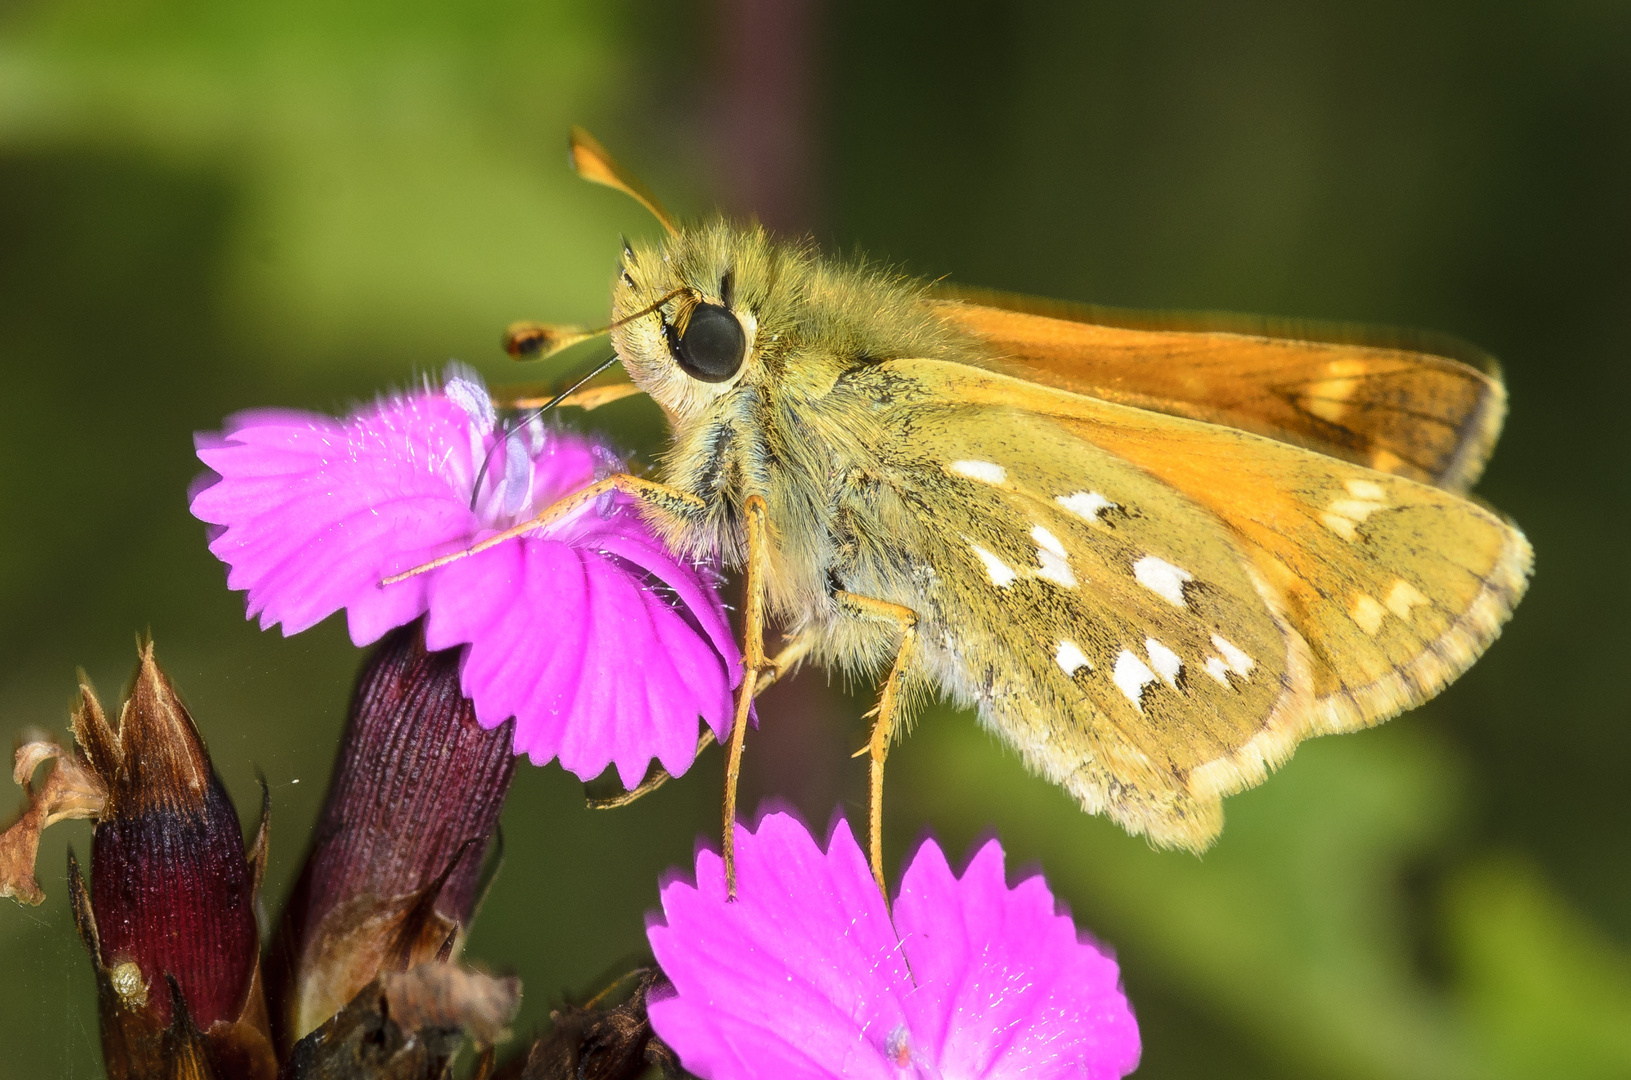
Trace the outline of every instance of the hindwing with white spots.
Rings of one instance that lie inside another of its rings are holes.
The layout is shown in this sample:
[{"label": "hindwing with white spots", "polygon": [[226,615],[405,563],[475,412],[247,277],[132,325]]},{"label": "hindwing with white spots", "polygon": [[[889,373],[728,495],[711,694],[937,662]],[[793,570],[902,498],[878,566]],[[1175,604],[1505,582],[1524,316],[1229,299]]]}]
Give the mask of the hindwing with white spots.
[{"label": "hindwing with white spots", "polygon": [[1252,741],[1292,706],[1304,712],[1309,681],[1300,648],[1248,560],[1209,511],[1131,465],[1071,435],[1043,416],[969,416],[963,409],[917,407],[911,437],[882,447],[891,474],[915,479],[913,494],[933,528],[913,542],[937,570],[934,585],[914,603],[941,637],[925,636],[936,679],[979,704],[986,720],[1012,740],[1038,770],[1075,791],[1092,809],[1103,809],[1163,842],[1194,845],[1218,827],[1215,796],[1194,797],[1187,787],[1195,770],[1246,754],[1257,772],[1276,754]]},{"label": "hindwing with white spots", "polygon": [[945,362],[908,360],[885,364],[911,422],[893,425],[881,452],[891,473],[911,480],[902,496],[919,505],[925,529],[910,542],[936,571],[917,604],[941,638],[926,645],[929,678],[978,703],[983,717],[1017,746],[1031,766],[1130,829],[1164,844],[1204,848],[1222,825],[1219,797],[1257,783],[1307,736],[1374,723],[1427,698],[1470,664],[1495,635],[1523,590],[1531,553],[1520,532],[1488,510],[1456,494],[1238,430],[1081,397]]}]

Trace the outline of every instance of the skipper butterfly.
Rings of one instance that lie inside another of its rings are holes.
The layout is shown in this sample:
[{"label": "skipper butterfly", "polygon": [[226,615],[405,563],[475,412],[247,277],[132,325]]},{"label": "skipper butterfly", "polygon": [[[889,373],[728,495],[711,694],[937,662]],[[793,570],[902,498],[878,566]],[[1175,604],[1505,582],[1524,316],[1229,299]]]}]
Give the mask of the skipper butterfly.
[{"label": "skipper butterfly", "polygon": [[[771,238],[762,228],[718,219],[682,228],[584,132],[574,131],[570,155],[580,174],[639,198],[668,230],[661,243],[626,244],[612,293],[611,342],[630,382],[595,385],[563,400],[589,406],[642,390],[665,411],[673,436],[654,479],[617,475],[544,512],[549,521],[614,488],[638,497],[673,549],[745,568],[745,677],[735,714],[725,800],[727,866],[747,708],[756,690],[802,659],[883,678],[871,741],[871,867],[881,883],[882,766],[914,699],[934,690],[973,708],[1037,772],[1070,791],[1083,806],[1160,845],[1202,851],[1222,828],[1221,798],[1259,783],[1307,737],[1371,726],[1428,699],[1468,668],[1496,636],[1526,587],[1532,550],[1514,524],[1468,496],[1502,427],[1506,395],[1495,363],[1462,343],[1339,327],[1215,316],[1153,316],[925,285]],[[511,352],[547,354],[596,332],[526,322],[510,328]],[[765,624],[779,625],[790,644],[775,660],[764,652]]]}]

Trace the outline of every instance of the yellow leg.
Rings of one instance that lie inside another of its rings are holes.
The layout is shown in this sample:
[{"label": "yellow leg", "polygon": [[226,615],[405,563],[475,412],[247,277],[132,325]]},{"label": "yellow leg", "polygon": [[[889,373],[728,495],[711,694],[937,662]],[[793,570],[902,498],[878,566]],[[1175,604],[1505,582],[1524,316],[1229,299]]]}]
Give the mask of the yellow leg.
[{"label": "yellow leg", "polygon": [[750,705],[755,695],[759,676],[767,666],[763,645],[765,571],[768,558],[768,525],[766,504],[762,496],[748,496],[743,508],[746,530],[743,679],[734,714],[725,778],[722,848],[728,899],[735,898],[734,831],[740,766]]},{"label": "yellow leg", "polygon": [[[758,680],[755,687],[755,695],[761,694],[801,661],[813,645],[813,636],[807,632],[790,639],[777,655],[767,661],[767,671]],[[611,809],[623,807],[656,790],[673,777],[665,770],[658,766],[650,776],[634,789],[603,799],[589,799],[588,806],[592,809]],[[694,756],[698,756],[716,740],[713,731],[703,728]]]},{"label": "yellow leg", "polygon": [[481,552],[506,541],[546,526],[581,509],[609,491],[617,491],[674,513],[705,508],[707,504],[703,499],[690,493],[627,474],[615,474],[556,501],[533,518],[461,551],[451,553],[384,580],[382,584],[389,585]]},{"label": "yellow leg", "polygon": [[894,623],[901,631],[900,645],[893,666],[883,685],[878,704],[871,714],[873,721],[868,750],[870,758],[869,783],[869,862],[875,879],[886,900],[888,896],[882,861],[882,808],[884,768],[897,714],[901,708],[902,679],[914,653],[917,634],[917,614],[909,608],[879,599],[839,591],[834,594],[840,605],[861,616]]}]

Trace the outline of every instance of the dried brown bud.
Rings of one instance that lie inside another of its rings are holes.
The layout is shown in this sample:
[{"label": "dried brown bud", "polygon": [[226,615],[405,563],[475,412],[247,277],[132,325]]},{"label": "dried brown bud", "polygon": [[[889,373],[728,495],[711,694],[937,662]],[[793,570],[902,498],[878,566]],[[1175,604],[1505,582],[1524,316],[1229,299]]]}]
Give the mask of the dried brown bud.
[{"label": "dried brown bud", "polygon": [[511,723],[484,731],[458,685],[459,650],[426,653],[418,623],[394,631],[380,642],[359,679],[346,732],[305,868],[286,907],[272,954],[269,983],[282,1046],[289,1046],[335,1014],[382,971],[401,971],[428,959],[452,955],[474,910],[483,858],[495,830],[514,769]]},{"label": "dried brown bud", "polygon": [[657,1066],[664,1077],[682,1076],[677,1057],[655,1036],[647,1018],[646,1003],[649,992],[662,976],[654,969],[641,969],[630,974],[636,981],[633,993],[620,1005],[600,1009],[595,1001],[586,1006],[565,1006],[551,1013],[552,1031],[535,1042],[524,1056],[516,1058],[496,1074],[495,1080],[633,1080],[646,1075],[649,1066]]}]

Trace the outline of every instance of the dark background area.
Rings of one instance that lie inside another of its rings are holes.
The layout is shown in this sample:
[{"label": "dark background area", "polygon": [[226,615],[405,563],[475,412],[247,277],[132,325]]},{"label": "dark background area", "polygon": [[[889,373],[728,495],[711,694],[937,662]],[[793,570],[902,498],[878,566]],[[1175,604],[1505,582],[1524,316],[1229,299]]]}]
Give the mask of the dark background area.
[{"label": "dark background area", "polygon": [[[889,861],[930,829],[954,852],[995,827],[1015,869],[1039,864],[1083,926],[1116,947],[1145,1036],[1144,1077],[1613,1077],[1631,1074],[1631,726],[1626,422],[1631,260],[1631,7],[1613,3],[911,3],[463,4],[38,0],[0,9],[0,723],[62,731],[81,664],[111,697],[134,664],[134,633],[149,628],[248,821],[265,771],[274,800],[269,909],[297,873],[360,659],[336,619],[291,640],[247,624],[185,503],[193,433],[246,406],[343,409],[459,357],[498,381],[522,377],[495,345],[513,318],[601,319],[619,234],[654,230],[636,206],[570,177],[561,150],[568,124],[586,123],[683,216],[721,205],[925,276],[1110,305],[1233,310],[1429,327],[1476,341],[1505,362],[1512,415],[1479,494],[1521,523],[1537,550],[1537,578],[1507,632],[1473,671],[1427,707],[1375,731],[1309,743],[1264,787],[1230,800],[1223,840],[1203,858],[1151,851],[1031,777],[967,715],[931,708],[891,757]],[[564,997],[587,998],[640,951],[658,874],[717,831],[718,753],[633,808],[593,814],[561,769],[521,766],[505,819],[507,861],[470,939],[470,957],[525,979],[524,1031]],[[65,907],[63,847],[88,848],[87,825],[49,833],[40,860],[44,907],[0,904],[0,1078],[98,1073],[92,981]],[[862,712],[871,693],[812,671],[775,693],[747,750],[748,803],[778,792],[820,826],[837,807],[863,810]],[[658,412],[634,400],[588,416],[638,450],[661,445]]]}]

